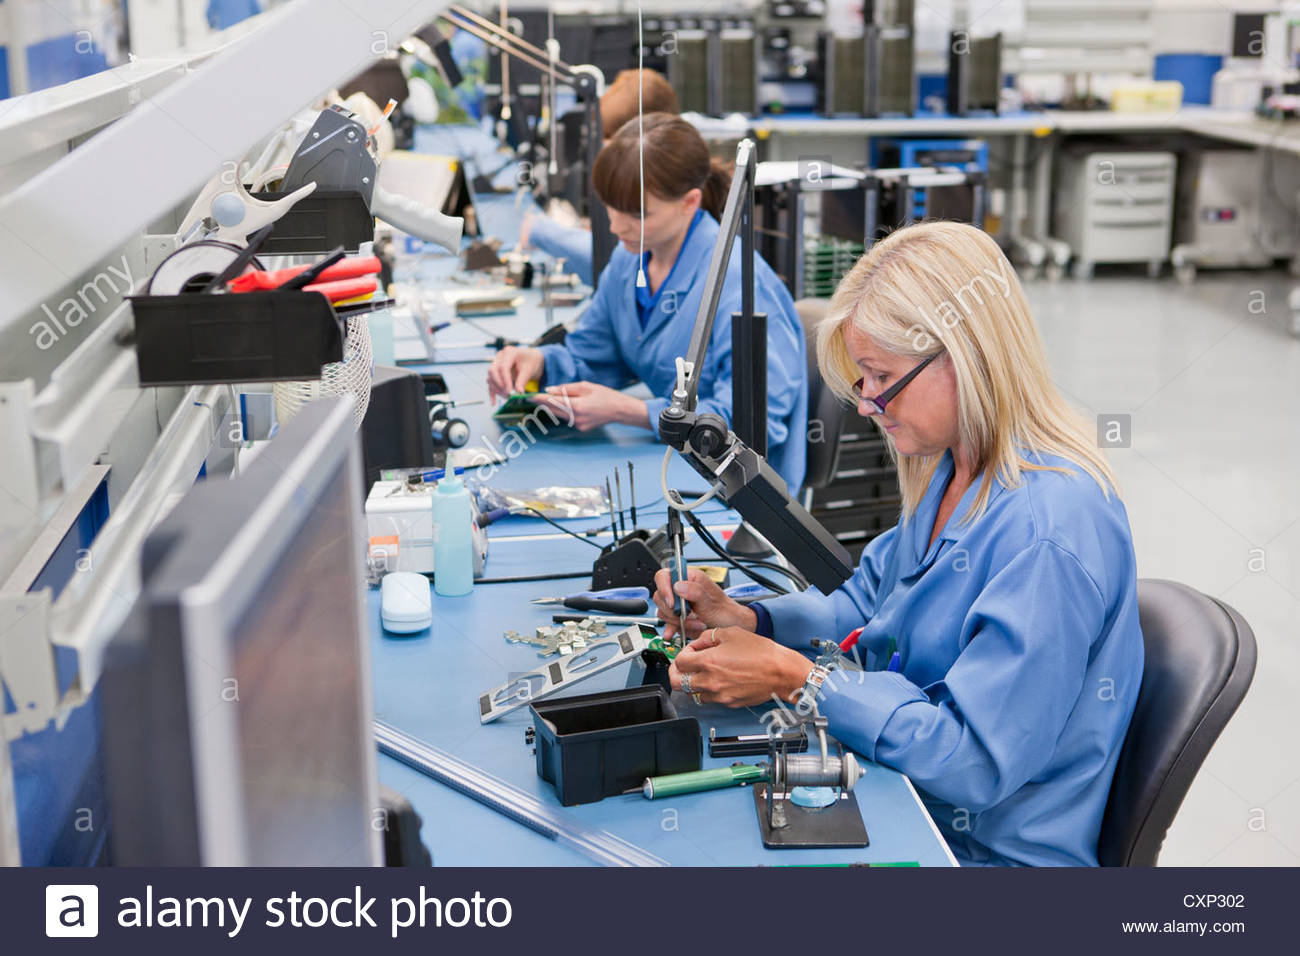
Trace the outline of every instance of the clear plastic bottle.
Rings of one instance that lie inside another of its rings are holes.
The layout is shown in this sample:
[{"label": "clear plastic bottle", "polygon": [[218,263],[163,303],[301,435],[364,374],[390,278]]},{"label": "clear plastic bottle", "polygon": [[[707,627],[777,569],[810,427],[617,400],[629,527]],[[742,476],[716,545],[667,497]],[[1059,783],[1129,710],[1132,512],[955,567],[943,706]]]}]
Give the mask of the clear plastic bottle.
[{"label": "clear plastic bottle", "polygon": [[455,475],[447,475],[437,482],[432,498],[434,533],[434,592],[440,596],[460,596],[470,593],[473,587],[474,550],[470,496],[461,478]]}]

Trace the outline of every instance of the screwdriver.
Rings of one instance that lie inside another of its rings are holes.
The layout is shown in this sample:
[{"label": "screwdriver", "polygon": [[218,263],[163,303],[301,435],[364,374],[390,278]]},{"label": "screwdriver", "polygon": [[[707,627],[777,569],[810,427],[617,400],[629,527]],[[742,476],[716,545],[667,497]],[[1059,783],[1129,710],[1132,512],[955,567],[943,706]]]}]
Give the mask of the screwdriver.
[{"label": "screwdriver", "polygon": [[542,605],[553,605],[558,604],[573,610],[603,612],[624,615],[642,615],[647,611],[650,594],[648,589],[643,587],[627,587],[577,593],[558,597],[546,597],[534,599],[531,603]]},{"label": "screwdriver", "polygon": [[634,531],[637,529],[637,518],[633,469],[633,463],[630,459],[627,464],[629,479],[629,490],[630,512],[631,519]]},{"label": "screwdriver", "polygon": [[614,516],[613,505],[613,497],[608,476],[605,479],[606,498],[610,520],[611,533],[615,542],[618,542],[619,536]]}]

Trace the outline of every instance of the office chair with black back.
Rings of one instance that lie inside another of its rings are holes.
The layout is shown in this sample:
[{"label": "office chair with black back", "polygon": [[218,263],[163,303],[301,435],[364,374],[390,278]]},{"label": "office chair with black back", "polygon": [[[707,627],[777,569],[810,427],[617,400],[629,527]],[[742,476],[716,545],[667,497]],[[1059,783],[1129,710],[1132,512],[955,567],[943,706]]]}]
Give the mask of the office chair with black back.
[{"label": "office chair with black back", "polygon": [[1257,650],[1253,631],[1236,610],[1187,586],[1166,580],[1138,580],[1139,615],[1145,644],[1145,670],[1136,706],[1117,766],[1101,828],[1098,855],[1102,866],[1155,866],[1163,840],[1199,768],[1249,688],[1256,665]]},{"label": "office chair with black back", "polygon": [[826,385],[818,368],[816,352],[816,328],[827,315],[830,300],[818,298],[806,298],[796,302],[795,307],[802,324],[807,347],[809,393],[808,408],[808,435],[805,477],[801,498],[806,504],[810,492],[826,487],[834,477],[839,457],[841,435],[847,407]]}]

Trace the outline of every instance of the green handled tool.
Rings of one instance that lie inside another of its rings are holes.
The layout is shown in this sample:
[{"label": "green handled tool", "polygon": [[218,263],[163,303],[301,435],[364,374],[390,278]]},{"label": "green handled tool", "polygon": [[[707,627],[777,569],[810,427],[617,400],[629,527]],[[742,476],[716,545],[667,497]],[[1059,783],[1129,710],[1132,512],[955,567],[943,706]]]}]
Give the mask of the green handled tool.
[{"label": "green handled tool", "polygon": [[642,787],[642,794],[647,800],[767,781],[768,769],[764,764],[748,765],[739,763],[730,766],[647,778]]}]

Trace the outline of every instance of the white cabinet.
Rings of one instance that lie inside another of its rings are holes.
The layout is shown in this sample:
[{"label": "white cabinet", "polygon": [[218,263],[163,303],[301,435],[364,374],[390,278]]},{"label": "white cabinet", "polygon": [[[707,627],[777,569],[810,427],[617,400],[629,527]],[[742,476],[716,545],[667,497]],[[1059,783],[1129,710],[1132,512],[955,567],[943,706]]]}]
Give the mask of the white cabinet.
[{"label": "white cabinet", "polygon": [[1056,175],[1057,190],[1055,235],[1069,244],[1076,255],[1076,275],[1090,275],[1093,263],[1119,263],[1146,262],[1154,275],[1170,254],[1176,165],[1176,156],[1167,152],[1096,152],[1076,154],[1067,153],[1060,158]]}]

